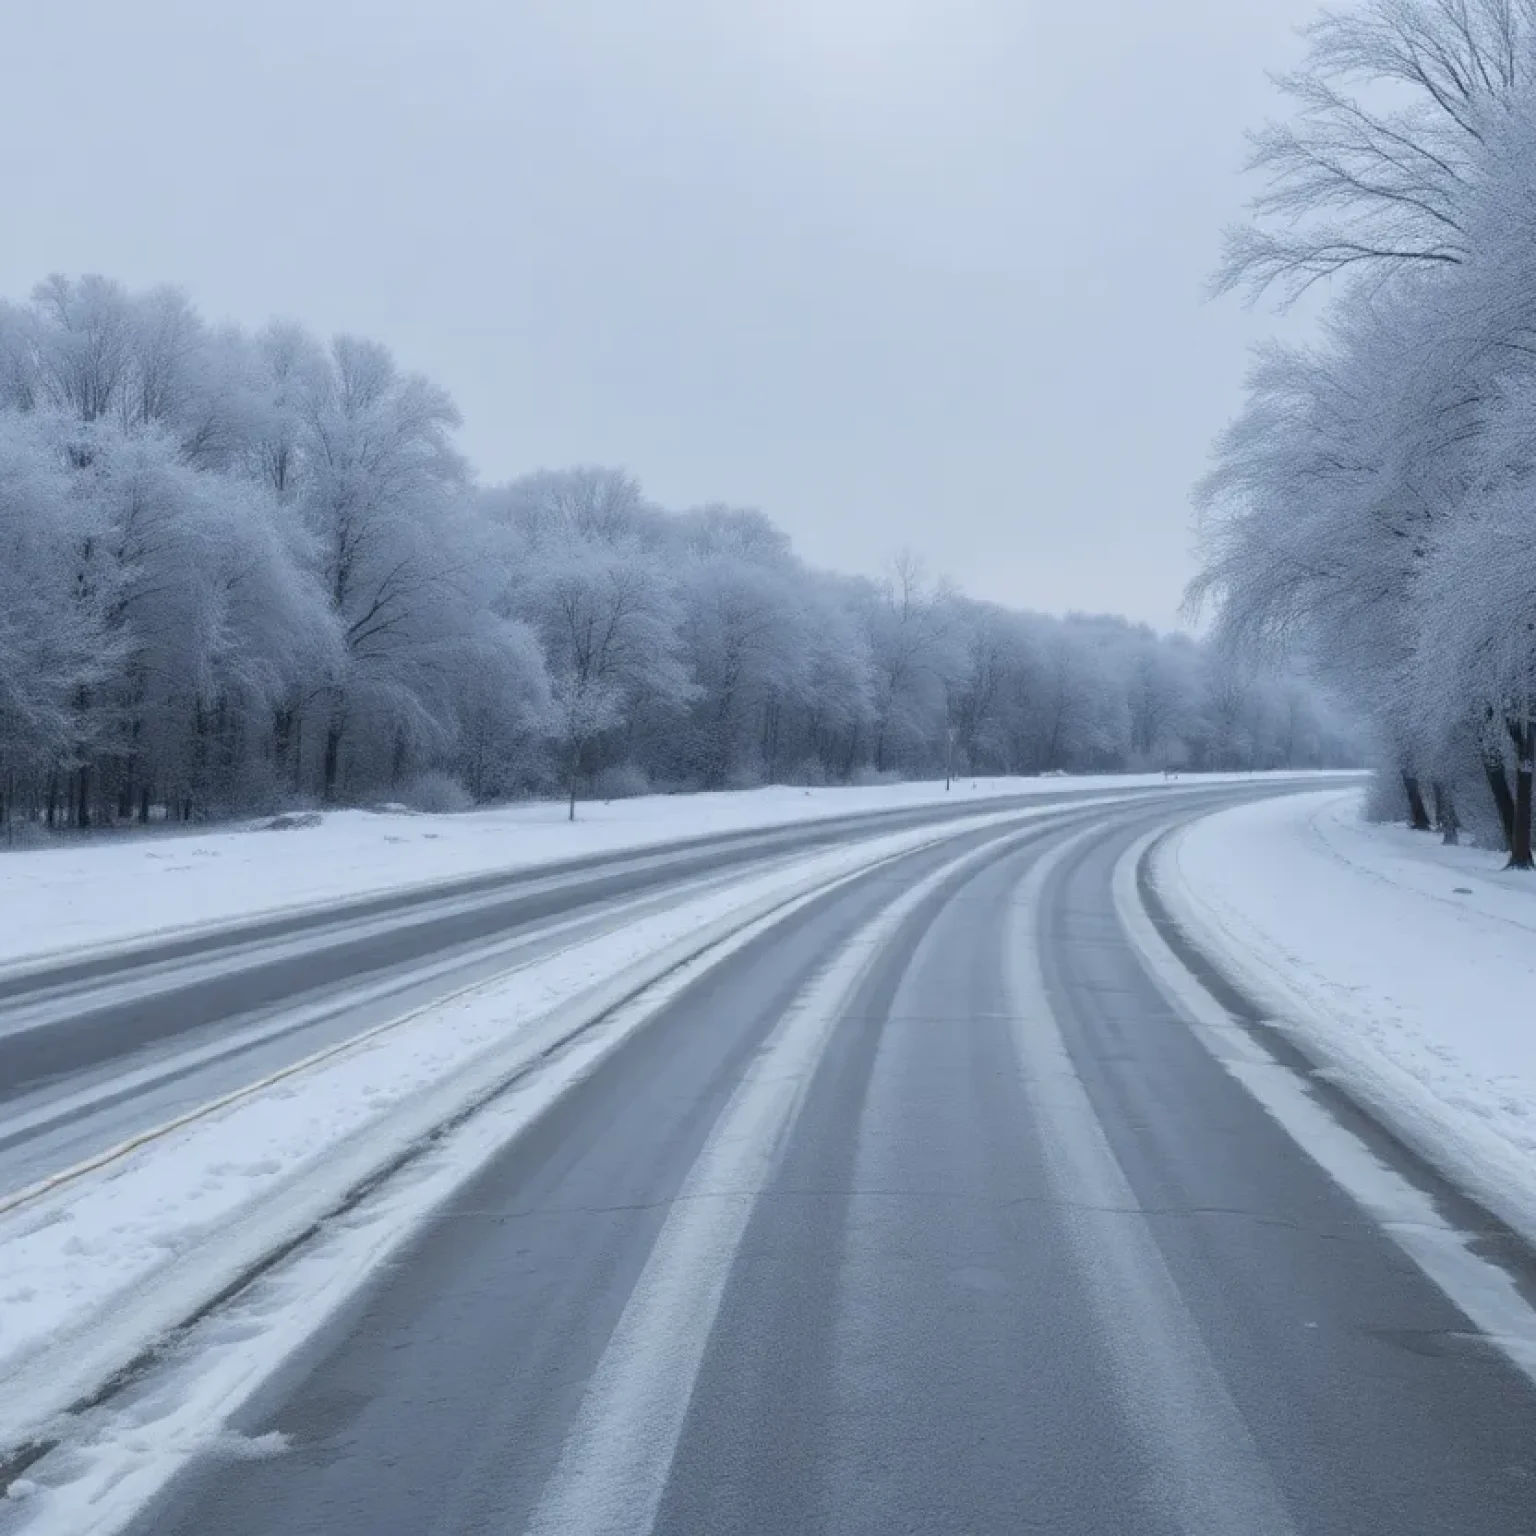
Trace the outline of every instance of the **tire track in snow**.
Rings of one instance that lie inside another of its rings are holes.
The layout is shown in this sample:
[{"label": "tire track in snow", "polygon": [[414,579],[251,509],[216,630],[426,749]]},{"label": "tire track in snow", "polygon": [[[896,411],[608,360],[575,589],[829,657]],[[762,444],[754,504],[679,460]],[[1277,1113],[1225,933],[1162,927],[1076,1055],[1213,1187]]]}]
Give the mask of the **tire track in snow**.
[{"label": "tire track in snow", "polygon": [[[947,863],[904,892],[858,933],[781,1021],[722,1113],[680,1191],[594,1374],[556,1465],[525,1530],[528,1536],[648,1536],[654,1526],[707,1344],[739,1246],[759,1195],[768,1187],[818,1064],[845,1007],[882,951],[915,910],[961,870],[997,857],[997,839]],[[1031,835],[1032,828],[1001,834],[1013,841]]]},{"label": "tire track in snow", "polygon": [[1119,1391],[1127,1433],[1139,1440],[1146,1464],[1155,1474],[1152,1498],[1176,1529],[1197,1536],[1219,1531],[1243,1532],[1245,1536],[1297,1536],[1289,1513],[1180,1293],[1073,1063],[1049,999],[1040,964],[1041,898],[1057,869],[1094,831],[1068,838],[1033,866],[1018,888],[1005,963],[1013,1002],[1011,1026],[1024,1093],[1061,1211],[1061,1225],[1076,1258],[1086,1305],[1094,1310]]}]

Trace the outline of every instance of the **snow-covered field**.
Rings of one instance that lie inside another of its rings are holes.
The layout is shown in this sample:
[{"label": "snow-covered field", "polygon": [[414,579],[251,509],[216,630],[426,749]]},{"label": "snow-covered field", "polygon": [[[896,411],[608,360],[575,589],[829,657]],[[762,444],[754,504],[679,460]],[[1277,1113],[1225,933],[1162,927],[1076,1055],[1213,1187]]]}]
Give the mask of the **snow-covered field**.
[{"label": "snow-covered field", "polygon": [[1485,1204],[1533,1239],[1536,1231],[1536,878],[1502,870],[1503,857],[1486,850],[1445,848],[1432,836],[1362,822],[1358,792],[1332,792],[1275,799],[1218,813],[1190,825],[1164,846],[1155,869],[1159,890],[1191,937],[1217,957],[1323,1070]]},{"label": "snow-covered field", "polygon": [[[227,924],[241,919],[495,871],[513,870],[728,832],[762,829],[853,814],[994,799],[1004,796],[1163,786],[1162,775],[960,780],[947,796],[941,783],[831,789],[769,788],[747,792],[647,797],[582,805],[572,825],[562,804],[539,803],[457,815],[348,811],[327,814],[320,825],[281,831],[241,829],[68,844],[0,855],[0,965],[141,939],[172,930]],[[1201,775],[1180,781],[1187,786],[1249,780],[1252,775]]]}]

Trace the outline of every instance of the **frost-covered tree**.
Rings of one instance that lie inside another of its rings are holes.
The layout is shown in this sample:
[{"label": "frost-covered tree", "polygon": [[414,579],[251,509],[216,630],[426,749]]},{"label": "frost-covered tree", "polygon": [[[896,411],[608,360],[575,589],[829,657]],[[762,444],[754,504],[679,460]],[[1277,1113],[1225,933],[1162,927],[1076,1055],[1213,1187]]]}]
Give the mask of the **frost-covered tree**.
[{"label": "frost-covered tree", "polygon": [[863,608],[874,681],[873,765],[877,773],[921,758],[921,745],[948,738],[955,692],[964,668],[963,641],[951,592],[928,582],[920,561],[908,551],[896,556],[885,579],[867,590]]},{"label": "frost-covered tree", "polygon": [[319,574],[341,626],[343,653],[326,689],[321,778],[323,798],[335,799],[340,781],[342,749],[349,726],[360,717],[391,737],[391,757],[399,760],[414,746],[442,738],[446,723],[435,708],[434,653],[444,642],[442,619],[453,612],[458,582],[470,568],[471,544],[460,514],[467,496],[467,468],[450,441],[458,417],[446,395],[423,378],[400,374],[388,352],[379,345],[342,337],[332,348],[327,368],[313,377],[299,407],[302,467],[296,505],[314,541]]},{"label": "frost-covered tree", "polygon": [[1231,238],[1221,284],[1294,292],[1332,278],[1322,346],[1264,354],[1253,374],[1246,410],[1222,441],[1205,492],[1206,563],[1194,595],[1216,600],[1218,642],[1235,654],[1304,653],[1369,724],[1393,775],[1401,781],[1411,824],[1458,835],[1472,784],[1487,785],[1490,822],[1518,867],[1530,867],[1530,711],[1523,649],[1536,602],[1520,553],[1536,541],[1530,413],[1536,388],[1536,7],[1527,0],[1374,0],[1316,23],[1304,69],[1287,82],[1298,115],[1258,135],[1254,165],[1266,179],[1253,222]]},{"label": "frost-covered tree", "polygon": [[1217,286],[1260,292],[1274,285],[1292,296],[1319,281],[1359,273],[1372,282],[1412,269],[1439,274],[1476,258],[1467,202],[1485,170],[1485,149],[1498,121],[1525,110],[1533,68],[1536,7],[1531,0],[1370,0],[1353,8],[1328,10],[1307,31],[1309,50],[1301,68],[1279,81],[1296,108],[1290,119],[1271,123],[1252,136],[1251,168],[1264,178],[1251,221],[1230,232]]},{"label": "frost-covered tree", "polygon": [[[477,488],[456,444],[457,415],[442,389],[401,369],[382,345],[347,337],[326,345],[295,325],[212,328],[175,288],[133,292],[105,278],[50,278],[24,303],[0,304],[0,823],[79,827],[239,814],[293,803],[408,799],[435,810],[527,793],[564,793],[573,815],[579,793],[858,781],[863,775],[1110,769],[1162,761],[1214,765],[1234,756],[1213,726],[1221,677],[1242,725],[1244,762],[1336,762],[1349,746],[1301,694],[1289,730],[1275,683],[1217,669],[1207,648],[1108,619],[1053,619],[970,602],[902,556],[881,582],[809,569],[764,514],[719,503],[676,514],[651,503],[632,474],[598,465],[536,472],[497,488]],[[1518,701],[1472,630],[1442,641],[1485,659],[1486,683],[1462,712],[1506,743]],[[1513,422],[1516,409],[1501,379],[1487,397]],[[1513,498],[1520,479],[1513,469],[1497,483]]]},{"label": "frost-covered tree", "polygon": [[8,821],[18,794],[47,783],[52,810],[61,777],[75,772],[94,747],[88,701],[111,679],[118,660],[108,634],[105,605],[89,577],[92,546],[103,535],[91,500],[76,493],[67,460],[48,424],[31,415],[0,413],[0,772],[4,773],[2,818]]},{"label": "frost-covered tree", "polygon": [[685,659],[698,694],[689,712],[687,747],[690,765],[706,788],[759,781],[765,774],[774,716],[786,706],[801,703],[808,697],[811,658],[796,570],[787,564],[753,559],[728,548],[700,549],[684,567],[679,584]]},{"label": "frost-covered tree", "polygon": [[667,567],[642,537],[643,508],[629,478],[579,469],[567,476],[543,474],[515,486],[499,499],[506,528],[509,571],[508,608],[526,616],[542,642],[549,667],[555,740],[570,816],[574,820],[582,775],[590,771],[592,750],[604,736],[619,731],[642,710],[674,710],[690,698],[691,686],[680,657],[680,616]]}]

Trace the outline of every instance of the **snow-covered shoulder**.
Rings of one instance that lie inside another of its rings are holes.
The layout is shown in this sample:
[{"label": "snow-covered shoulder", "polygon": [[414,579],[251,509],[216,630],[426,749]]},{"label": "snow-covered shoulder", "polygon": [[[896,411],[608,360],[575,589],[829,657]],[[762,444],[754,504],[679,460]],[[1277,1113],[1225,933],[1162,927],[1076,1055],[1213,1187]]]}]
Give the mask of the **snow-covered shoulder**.
[{"label": "snow-covered shoulder", "polygon": [[1224,811],[1189,825],[1162,848],[1154,872],[1161,895],[1195,942],[1218,958],[1322,1069],[1476,1197],[1529,1236],[1536,1236],[1536,1031],[1531,1028],[1531,997],[1536,994],[1536,880],[1501,870],[1502,858],[1485,850],[1445,847],[1428,835],[1363,822],[1360,793],[1336,791],[1275,799]]}]

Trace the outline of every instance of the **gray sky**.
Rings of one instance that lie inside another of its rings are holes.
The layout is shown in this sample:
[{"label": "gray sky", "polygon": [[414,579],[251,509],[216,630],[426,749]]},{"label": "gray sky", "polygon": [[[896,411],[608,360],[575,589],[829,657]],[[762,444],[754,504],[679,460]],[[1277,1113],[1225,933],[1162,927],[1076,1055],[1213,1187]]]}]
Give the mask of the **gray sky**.
[{"label": "gray sky", "polygon": [[182,283],[209,316],[256,324],[274,315],[377,337],[450,390],[466,416],[465,446],[486,479],[581,461],[626,465],[668,506],[718,500],[763,506],[815,563],[868,571],[905,545],[977,595],[1051,611],[1090,607],[1171,624],[1192,557],[1188,489],[1236,399],[1246,343],[1270,321],[1201,298],[1222,225],[1241,208],[1241,137],[1274,103],[1264,72],[1290,63],[1314,0],[512,0],[42,0],[6,6],[0,110],[0,292],[18,298],[50,270]]}]

